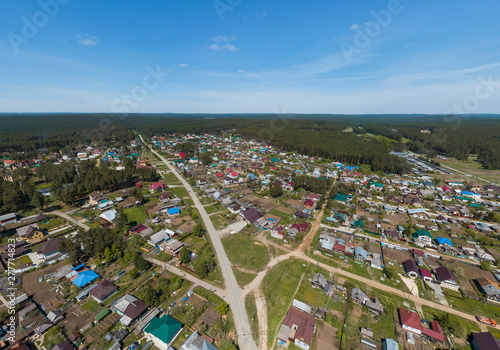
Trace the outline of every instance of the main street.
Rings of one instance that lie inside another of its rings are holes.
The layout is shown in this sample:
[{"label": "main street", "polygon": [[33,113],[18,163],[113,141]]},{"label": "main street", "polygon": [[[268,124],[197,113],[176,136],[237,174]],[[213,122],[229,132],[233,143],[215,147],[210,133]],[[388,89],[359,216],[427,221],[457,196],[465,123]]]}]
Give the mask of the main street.
[{"label": "main street", "polygon": [[147,144],[139,133],[140,140],[157,156],[164,162],[170,170],[181,182],[188,191],[190,196],[199,212],[212,242],[224,279],[229,295],[229,302],[235,322],[238,337],[239,348],[251,350],[258,348],[252,338],[251,329],[246,312],[243,299],[239,289],[229,261],[223,247],[219,236],[218,236],[214,226],[204,207],[201,203],[188,182],[186,181],[168,161],[151,147],[149,141]]}]

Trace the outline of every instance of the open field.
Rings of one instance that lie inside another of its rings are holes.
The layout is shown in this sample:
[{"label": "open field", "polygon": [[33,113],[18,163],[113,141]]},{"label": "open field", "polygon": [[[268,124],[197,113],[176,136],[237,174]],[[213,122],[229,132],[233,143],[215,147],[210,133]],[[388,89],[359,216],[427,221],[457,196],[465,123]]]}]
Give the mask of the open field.
[{"label": "open field", "polygon": [[243,272],[233,268],[233,272],[237,281],[238,285],[241,287],[243,287],[250,283],[254,280],[257,275],[258,274]]},{"label": "open field", "polygon": [[258,242],[243,234],[238,233],[222,240],[223,246],[230,261],[240,267],[251,270],[258,270],[264,268],[269,261],[269,256],[266,247]]},{"label": "open field", "polygon": [[434,159],[439,162],[443,165],[448,166],[457,170],[474,175],[487,180],[496,182],[500,182],[500,170],[490,170],[482,168],[482,164],[476,160],[477,156],[470,156],[468,161],[460,161],[453,158],[449,158],[448,160]]},{"label": "open field", "polygon": [[[270,270],[263,280],[262,287],[267,303],[268,325],[268,329],[272,329],[278,331],[280,324],[288,308],[291,304],[291,301],[302,275],[306,268],[304,262],[300,260],[291,259],[281,262]],[[268,345],[272,344],[275,338],[275,332],[268,332]]]},{"label": "open field", "polygon": [[249,321],[251,326],[253,339],[258,343],[259,336],[257,332],[259,331],[259,325],[257,313],[257,309],[255,299],[255,297],[253,293],[249,293],[245,299],[245,307]]}]

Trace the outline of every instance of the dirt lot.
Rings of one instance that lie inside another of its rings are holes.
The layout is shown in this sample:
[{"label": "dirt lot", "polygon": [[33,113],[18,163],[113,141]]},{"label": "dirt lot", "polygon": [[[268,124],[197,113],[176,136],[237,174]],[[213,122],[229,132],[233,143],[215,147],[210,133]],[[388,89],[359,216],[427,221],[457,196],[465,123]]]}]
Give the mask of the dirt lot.
[{"label": "dirt lot", "polygon": [[275,209],[279,211],[287,214],[292,215],[296,212],[296,209],[282,206],[277,206]]},{"label": "dirt lot", "polygon": [[46,311],[54,310],[63,300],[62,295],[55,292],[55,288],[51,290],[51,285],[46,282],[39,283],[38,279],[48,274],[54,273],[59,268],[67,264],[63,261],[42,270],[27,273],[23,275],[23,288],[29,296],[33,296],[33,298],[38,304],[42,304],[46,309]]},{"label": "dirt lot", "polygon": [[337,338],[337,329],[325,322],[319,322],[317,326],[316,337],[313,346],[312,350],[333,349],[338,349],[340,344]]},{"label": "dirt lot", "polygon": [[65,328],[66,331],[78,330],[93,320],[95,315],[83,309],[79,305],[74,305],[67,309],[65,313],[66,317],[59,325]]},{"label": "dirt lot", "polygon": [[385,250],[384,248],[384,253],[385,257],[389,259],[394,260],[401,264],[403,262],[409,259],[413,259],[412,255],[411,255],[410,251],[391,249],[393,248],[386,248]]},{"label": "dirt lot", "polygon": [[204,323],[209,327],[207,328],[211,328],[215,326],[216,322],[219,322],[220,318],[220,315],[216,310],[209,306],[209,308],[208,306],[203,314],[202,314],[193,327],[194,329],[198,329],[199,326],[203,323]]},{"label": "dirt lot", "polygon": [[188,232],[192,232],[194,227],[196,226],[196,223],[192,220],[185,223],[178,228],[178,230],[182,231],[184,233]]}]

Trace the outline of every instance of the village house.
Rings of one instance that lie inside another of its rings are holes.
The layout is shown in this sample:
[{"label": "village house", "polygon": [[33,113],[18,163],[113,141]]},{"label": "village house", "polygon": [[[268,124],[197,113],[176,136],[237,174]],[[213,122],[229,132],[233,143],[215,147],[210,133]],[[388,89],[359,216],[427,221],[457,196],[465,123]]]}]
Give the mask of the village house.
[{"label": "village house", "polygon": [[459,285],[456,279],[452,273],[447,267],[442,266],[435,269],[434,268],[434,273],[436,277],[436,279],[441,285],[443,287],[454,290],[459,290]]},{"label": "village house", "polygon": [[351,295],[351,298],[356,304],[361,305],[366,305],[372,314],[378,315],[379,316],[383,314],[384,310],[383,306],[377,298],[370,297],[365,294],[361,289],[357,288],[353,288]]},{"label": "village house", "polygon": [[281,346],[287,346],[289,342],[293,343],[298,347],[304,350],[309,350],[316,327],[316,319],[309,314],[292,306],[288,310],[286,314],[277,336],[278,342]]}]

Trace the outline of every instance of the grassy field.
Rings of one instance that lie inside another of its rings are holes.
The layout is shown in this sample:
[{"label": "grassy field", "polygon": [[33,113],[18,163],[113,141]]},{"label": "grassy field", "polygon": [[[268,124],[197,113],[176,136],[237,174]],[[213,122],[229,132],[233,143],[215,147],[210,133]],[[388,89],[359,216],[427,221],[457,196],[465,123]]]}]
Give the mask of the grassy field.
[{"label": "grassy field", "polygon": [[237,270],[233,268],[233,272],[237,281],[237,282],[240,287],[243,287],[250,283],[254,280],[257,275],[257,274],[252,273],[248,273]]},{"label": "grassy field", "polygon": [[127,216],[129,224],[134,222],[137,224],[145,222],[148,218],[147,214],[145,210],[144,206],[140,206],[132,208],[124,209],[124,212]]},{"label": "grassy field", "polygon": [[180,185],[180,181],[178,179],[175,175],[171,173],[166,173],[168,174],[163,174],[164,178],[165,181],[167,185]]},{"label": "grassy field", "polygon": [[32,263],[32,261],[28,255],[25,255],[18,258],[13,261],[15,269],[16,268],[20,266],[20,265],[25,264]]},{"label": "grassy field", "polygon": [[232,263],[237,265],[240,267],[251,270],[258,270],[264,268],[269,261],[269,256],[266,247],[257,243],[258,242],[243,234],[238,233],[222,240],[222,243],[229,259]]},{"label": "grassy field", "polygon": [[230,224],[229,223],[224,217],[219,214],[215,214],[215,215],[210,216],[210,218],[213,224],[216,229],[221,229],[226,227]]},{"label": "grassy field", "polygon": [[205,207],[206,212],[209,214],[211,214],[215,212],[221,211],[226,208],[219,204],[215,204],[213,205],[212,205]]},{"label": "grassy field", "polygon": [[259,334],[257,333],[259,330],[259,324],[258,320],[257,309],[254,294],[250,292],[245,299],[245,307],[249,321],[251,326],[252,334],[254,341],[258,342],[259,338]]},{"label": "grassy field", "polygon": [[[306,268],[305,267],[303,261],[291,259],[280,263],[271,269],[262,282],[262,286],[267,303],[268,323],[268,329],[273,329],[277,332],[280,323],[291,303],[291,300],[298,285],[301,277]],[[268,332],[268,343],[269,347],[273,343],[275,336],[275,332]]]},{"label": "grassy field", "polygon": [[467,161],[460,161],[453,158],[449,158],[448,160],[434,159],[443,165],[444,165],[469,174],[480,177],[487,180],[496,182],[500,182],[500,170],[490,170],[482,168],[482,164],[478,161],[476,156],[470,156]]},{"label": "grassy field", "polygon": [[99,312],[104,308],[98,304],[95,300],[91,299],[90,299],[81,307],[85,310],[90,312],[91,313],[97,313]]},{"label": "grassy field", "polygon": [[189,194],[187,190],[183,187],[176,187],[169,189],[179,198],[189,197]]},{"label": "grassy field", "polygon": [[283,218],[293,218],[293,215],[288,214],[275,209],[274,209],[269,212],[269,214],[270,214],[282,217]]}]

